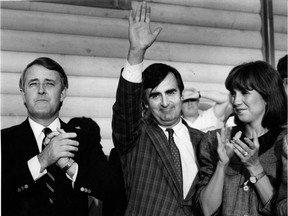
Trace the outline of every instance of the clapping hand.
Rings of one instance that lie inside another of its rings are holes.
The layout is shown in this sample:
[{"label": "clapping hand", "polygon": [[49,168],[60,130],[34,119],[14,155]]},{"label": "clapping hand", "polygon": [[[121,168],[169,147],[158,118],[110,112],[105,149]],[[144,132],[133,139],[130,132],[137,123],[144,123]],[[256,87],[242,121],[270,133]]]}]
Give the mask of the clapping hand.
[{"label": "clapping hand", "polygon": [[232,143],[228,140],[230,140],[231,132],[231,128],[229,127],[223,127],[221,130],[221,134],[217,133],[219,132],[216,133],[218,142],[217,152],[219,157],[219,161],[222,165],[227,166],[231,157],[232,157],[234,153]]},{"label": "clapping hand", "polygon": [[[45,148],[38,156],[39,161],[41,165],[41,171],[42,171],[48,167],[53,164],[58,163],[58,165],[63,165],[67,163],[70,157],[74,157],[74,153],[71,152],[76,151],[78,151],[78,147],[79,143],[76,141],[72,139],[78,135],[75,133],[67,133],[63,130],[61,129],[57,129],[57,131],[52,132],[48,135],[47,136],[44,142],[47,146]],[[58,160],[61,159],[60,161]]]},{"label": "clapping hand", "polygon": [[245,137],[244,139],[245,143],[243,142],[239,139],[241,137],[233,137],[233,138],[232,142],[234,147],[234,151],[238,156],[244,165],[244,166],[248,168],[258,165],[259,163],[258,153],[259,149],[259,143],[256,131],[254,129],[253,131],[253,141],[252,141],[248,138]]}]

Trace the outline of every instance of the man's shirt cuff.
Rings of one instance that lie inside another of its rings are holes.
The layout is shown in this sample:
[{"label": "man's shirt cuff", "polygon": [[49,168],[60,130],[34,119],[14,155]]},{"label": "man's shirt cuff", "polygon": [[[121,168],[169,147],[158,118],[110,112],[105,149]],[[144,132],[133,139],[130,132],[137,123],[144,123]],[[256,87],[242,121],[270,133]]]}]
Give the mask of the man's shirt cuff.
[{"label": "man's shirt cuff", "polygon": [[135,65],[130,65],[128,61],[126,59],[126,63],[124,69],[122,73],[122,77],[126,80],[130,82],[136,83],[140,83],[142,82],[142,78],[143,62],[140,63]]},{"label": "man's shirt cuff", "polygon": [[46,168],[42,173],[40,172],[41,166],[39,161],[37,155],[36,155],[27,162],[28,164],[29,169],[32,176],[35,182],[37,180],[47,173],[47,172]]}]

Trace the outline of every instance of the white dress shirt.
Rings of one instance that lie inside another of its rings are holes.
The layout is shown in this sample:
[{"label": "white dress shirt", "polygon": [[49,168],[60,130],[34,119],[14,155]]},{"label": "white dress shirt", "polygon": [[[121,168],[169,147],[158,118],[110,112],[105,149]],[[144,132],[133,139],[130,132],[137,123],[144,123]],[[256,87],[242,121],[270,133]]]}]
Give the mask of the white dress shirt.
[{"label": "white dress shirt", "polygon": [[[39,124],[30,118],[28,118],[28,120],[34,134],[35,139],[36,139],[39,151],[40,153],[42,150],[42,142],[45,136],[43,132],[43,130],[45,127],[43,125]],[[29,169],[34,180],[35,181],[37,180],[47,173],[47,172],[46,168],[42,173],[40,172],[41,166],[37,156],[36,154],[34,157],[27,161]],[[59,118],[57,118],[47,127],[49,128],[53,131],[57,131],[57,128],[61,128],[61,126]],[[78,170],[78,164],[76,164],[76,171],[72,179],[67,173],[66,176],[73,181],[73,184],[75,181],[77,176]]]}]

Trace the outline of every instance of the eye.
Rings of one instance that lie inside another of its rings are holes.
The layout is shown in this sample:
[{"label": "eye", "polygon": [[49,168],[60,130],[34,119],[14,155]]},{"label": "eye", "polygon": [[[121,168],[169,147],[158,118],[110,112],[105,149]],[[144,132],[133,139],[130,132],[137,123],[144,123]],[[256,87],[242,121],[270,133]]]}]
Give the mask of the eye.
[{"label": "eye", "polygon": [[30,82],[29,85],[29,87],[35,87],[40,83],[36,82]]},{"label": "eye", "polygon": [[153,99],[156,99],[161,96],[159,95],[161,94],[153,93],[152,94],[151,93],[149,97]]},{"label": "eye", "polygon": [[176,94],[177,91],[174,89],[172,90],[167,91],[167,95],[171,96],[172,95]]},{"label": "eye", "polygon": [[51,87],[55,85],[53,82],[49,82],[45,83],[46,86],[50,86]]}]

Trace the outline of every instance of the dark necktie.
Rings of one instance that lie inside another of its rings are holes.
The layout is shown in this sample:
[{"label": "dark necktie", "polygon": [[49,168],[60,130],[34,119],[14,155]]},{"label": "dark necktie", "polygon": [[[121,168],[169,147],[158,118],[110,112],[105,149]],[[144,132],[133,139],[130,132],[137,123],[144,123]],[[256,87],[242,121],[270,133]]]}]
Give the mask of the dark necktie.
[{"label": "dark necktie", "polygon": [[[55,178],[55,169],[53,165],[52,165],[48,167],[47,170],[46,182],[45,182],[47,189],[47,195],[50,203],[53,204],[54,200],[53,201],[54,196]],[[45,146],[44,142],[47,135],[52,132],[50,128],[44,128],[43,131],[44,135],[45,135],[42,142],[42,151],[44,150]]]},{"label": "dark necktie", "polygon": [[166,131],[168,132],[169,136],[168,142],[170,146],[171,151],[174,162],[175,170],[176,168],[177,177],[182,187],[183,182],[182,175],[182,171],[181,158],[179,150],[177,147],[173,137],[174,130],[170,128],[167,128]]}]

